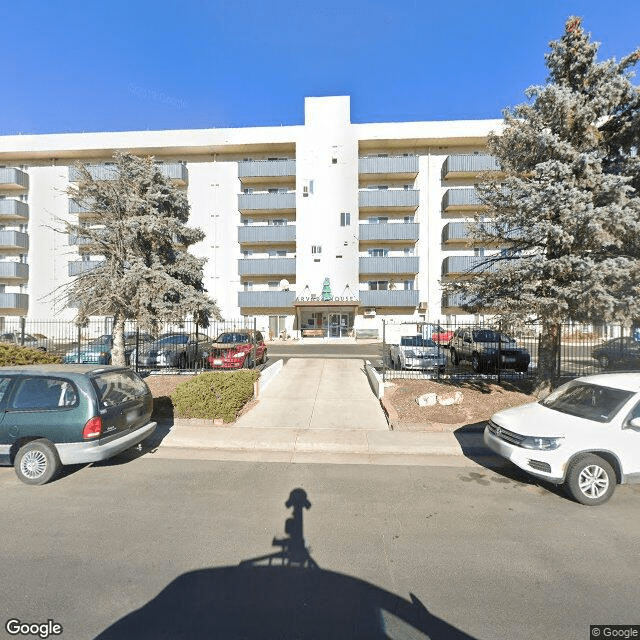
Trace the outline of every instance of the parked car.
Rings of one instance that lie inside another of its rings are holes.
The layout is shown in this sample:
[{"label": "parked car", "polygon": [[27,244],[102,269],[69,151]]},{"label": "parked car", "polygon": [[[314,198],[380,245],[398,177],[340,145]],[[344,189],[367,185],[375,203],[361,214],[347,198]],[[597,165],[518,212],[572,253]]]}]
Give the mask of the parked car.
[{"label": "parked car", "polygon": [[208,358],[209,365],[214,369],[238,369],[244,367],[251,367],[254,363],[263,364],[267,358],[267,350],[263,336],[260,331],[246,330],[238,330],[220,334],[211,346]]},{"label": "parked car", "polygon": [[617,483],[640,482],[640,373],[614,373],[595,375],[576,379],[562,386],[542,401],[501,411],[493,415],[484,432],[484,441],[489,448],[530,474],[557,484],[562,484],[574,499],[585,505],[599,505],[610,498]]},{"label": "parked car", "polygon": [[622,337],[607,341],[593,349],[591,355],[603,369],[616,368],[631,368],[640,366],[640,342],[631,337]]},{"label": "parked car", "polygon": [[[112,335],[105,334],[89,341],[87,345],[81,346],[79,355],[77,346],[67,352],[63,358],[63,363],[110,364],[112,360],[113,339]],[[125,361],[129,365],[131,354],[136,346],[136,339],[140,343],[148,343],[154,339],[149,333],[140,332],[138,339],[137,332],[125,332]]]},{"label": "parked car", "polygon": [[400,344],[390,345],[389,354],[391,363],[394,368],[402,369],[438,370],[442,373],[445,369],[447,361],[446,353],[433,340],[417,335],[415,336],[405,336],[400,338]]},{"label": "parked car", "polygon": [[527,372],[530,361],[530,354],[526,349],[517,347],[516,341],[512,338],[495,330],[482,328],[461,328],[456,330],[449,345],[451,362],[455,365],[464,360],[471,362],[472,367],[475,372],[481,372],[487,369],[509,368],[521,372]]},{"label": "parked car", "polygon": [[81,464],[107,459],[141,442],[155,430],[156,423],[150,421],[152,409],[152,395],[146,383],[136,374],[127,368],[109,367],[96,368],[92,365],[28,365],[13,367],[0,367],[0,410],[3,416],[0,426],[0,463],[13,465],[19,479],[28,484],[41,485],[53,479],[62,465]]},{"label": "parked car", "polygon": [[21,331],[13,331],[0,334],[0,342],[33,348],[43,351],[47,351],[49,344],[48,338],[42,334],[24,334],[24,340]]},{"label": "parked car", "polygon": [[430,336],[433,341],[442,346],[448,347],[450,342],[453,337],[455,332],[450,329],[446,329],[438,325],[434,326]]},{"label": "parked car", "polygon": [[204,333],[193,334],[177,332],[164,334],[154,341],[146,343],[138,352],[134,349],[131,354],[131,361],[136,362],[142,366],[146,366],[189,368],[200,362],[204,364],[210,351],[211,339]]}]

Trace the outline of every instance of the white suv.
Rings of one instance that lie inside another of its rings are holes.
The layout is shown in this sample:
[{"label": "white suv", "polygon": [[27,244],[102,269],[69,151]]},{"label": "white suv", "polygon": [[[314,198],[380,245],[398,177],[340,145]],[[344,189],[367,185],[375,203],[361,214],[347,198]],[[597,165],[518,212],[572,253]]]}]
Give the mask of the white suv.
[{"label": "white suv", "polygon": [[640,482],[640,373],[618,373],[589,376],[577,379],[562,386],[542,401],[501,411],[493,415],[484,432],[484,443],[492,450],[534,476],[563,485],[574,499],[585,505],[598,505],[609,499],[618,483]]}]

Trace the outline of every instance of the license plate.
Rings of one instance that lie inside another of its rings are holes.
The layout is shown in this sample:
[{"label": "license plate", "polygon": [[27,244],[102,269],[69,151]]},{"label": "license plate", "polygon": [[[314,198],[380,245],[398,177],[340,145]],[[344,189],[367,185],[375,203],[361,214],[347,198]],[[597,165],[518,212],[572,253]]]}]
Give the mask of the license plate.
[{"label": "license plate", "polygon": [[129,423],[133,422],[138,418],[139,414],[139,410],[137,408],[136,410],[132,410],[127,413],[126,418],[127,423]]},{"label": "license plate", "polygon": [[224,362],[220,359],[214,359],[213,364],[216,365],[222,365],[223,363]]},{"label": "license plate", "polygon": [[501,361],[505,363],[515,363],[516,359],[515,357],[508,357],[502,356]]}]

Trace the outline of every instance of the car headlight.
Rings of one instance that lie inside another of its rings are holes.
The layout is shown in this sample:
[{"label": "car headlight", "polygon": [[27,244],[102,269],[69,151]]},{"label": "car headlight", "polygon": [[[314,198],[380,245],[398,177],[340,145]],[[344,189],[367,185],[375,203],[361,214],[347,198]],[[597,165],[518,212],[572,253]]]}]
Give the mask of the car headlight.
[{"label": "car headlight", "polygon": [[236,353],[231,357],[236,358],[244,358],[246,354],[243,352],[241,351]]},{"label": "car headlight", "polygon": [[526,437],[519,443],[523,448],[535,450],[554,450],[559,447],[563,438],[561,437],[534,437]]}]

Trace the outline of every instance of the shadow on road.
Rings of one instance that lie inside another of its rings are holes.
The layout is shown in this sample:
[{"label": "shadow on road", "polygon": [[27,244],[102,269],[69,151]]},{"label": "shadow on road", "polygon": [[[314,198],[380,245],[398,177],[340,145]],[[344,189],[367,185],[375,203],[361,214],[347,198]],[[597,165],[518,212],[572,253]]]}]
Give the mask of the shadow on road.
[{"label": "shadow on road", "polygon": [[358,640],[420,639],[427,640],[475,640],[470,636],[430,613],[414,594],[405,599],[357,578],[319,568],[310,555],[303,537],[303,510],[311,507],[305,491],[299,488],[293,490],[285,504],[294,511],[285,523],[285,538],[273,538],[272,545],[280,549],[273,553],[240,562],[238,566],[215,567],[185,573],[172,582],[151,601],[117,621],[98,636],[97,640],[189,639],[194,640],[218,638],[228,640],[239,639],[298,640],[309,639]]}]

